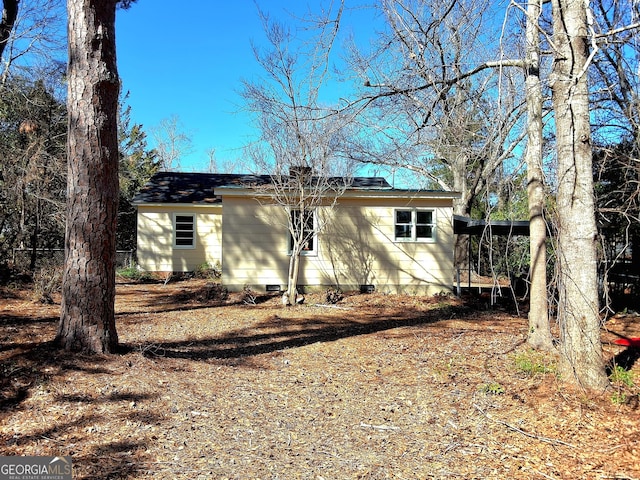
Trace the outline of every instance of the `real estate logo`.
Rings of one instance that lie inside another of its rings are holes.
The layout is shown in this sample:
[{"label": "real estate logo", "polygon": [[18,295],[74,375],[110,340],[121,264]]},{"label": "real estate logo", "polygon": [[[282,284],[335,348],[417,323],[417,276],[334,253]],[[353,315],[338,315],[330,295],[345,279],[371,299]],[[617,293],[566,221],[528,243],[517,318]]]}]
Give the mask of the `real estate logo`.
[{"label": "real estate logo", "polygon": [[57,457],[33,456],[20,456],[12,457],[2,456],[0,459],[0,480],[72,480],[72,461],[70,456]]}]

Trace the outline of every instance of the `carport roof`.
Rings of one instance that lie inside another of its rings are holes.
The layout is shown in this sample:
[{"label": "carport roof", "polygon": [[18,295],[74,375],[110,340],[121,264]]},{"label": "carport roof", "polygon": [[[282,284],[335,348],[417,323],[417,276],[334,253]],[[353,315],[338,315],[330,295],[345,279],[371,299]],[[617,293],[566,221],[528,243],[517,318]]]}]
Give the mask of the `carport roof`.
[{"label": "carport roof", "polygon": [[454,234],[481,235],[489,229],[492,235],[505,236],[529,236],[529,221],[525,220],[510,221],[510,220],[499,221],[493,220],[488,222],[484,220],[474,220],[465,216],[454,215],[453,220]]}]

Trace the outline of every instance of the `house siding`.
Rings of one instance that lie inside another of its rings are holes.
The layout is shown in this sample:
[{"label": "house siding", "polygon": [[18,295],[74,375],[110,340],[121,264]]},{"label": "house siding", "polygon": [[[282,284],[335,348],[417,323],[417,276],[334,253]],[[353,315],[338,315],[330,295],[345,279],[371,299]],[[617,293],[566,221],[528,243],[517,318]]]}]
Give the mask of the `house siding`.
[{"label": "house siding", "polygon": [[231,290],[240,290],[246,285],[262,290],[266,284],[281,284],[286,283],[288,265],[286,216],[283,208],[275,205],[259,205],[255,199],[244,197],[223,198],[225,212],[222,225],[222,235],[223,255],[222,259],[223,275],[223,283]]},{"label": "house siding", "polygon": [[[301,257],[299,284],[308,289],[338,287],[346,291],[356,289],[361,285],[373,284],[377,291],[392,293],[434,293],[451,290],[453,282],[453,236],[451,199],[397,198],[342,198],[335,208],[321,207],[317,210],[320,222],[326,222],[318,237],[318,254]],[[229,290],[239,290],[246,285],[262,291],[266,285],[277,284],[286,287],[289,261],[286,217],[283,208],[277,205],[259,204],[254,198],[229,196],[223,198],[225,212],[222,231],[223,281]],[[420,242],[395,242],[394,237],[394,213],[397,208],[420,208],[431,209],[435,212],[436,230],[436,241]]]},{"label": "house siding", "polygon": [[[192,271],[206,262],[212,265],[222,260],[222,206],[171,205],[167,206],[139,205],[137,219],[137,259],[139,267],[144,271],[153,272],[179,272]],[[175,214],[186,215],[195,215],[195,248],[174,248],[173,243],[173,233],[174,218]]]}]

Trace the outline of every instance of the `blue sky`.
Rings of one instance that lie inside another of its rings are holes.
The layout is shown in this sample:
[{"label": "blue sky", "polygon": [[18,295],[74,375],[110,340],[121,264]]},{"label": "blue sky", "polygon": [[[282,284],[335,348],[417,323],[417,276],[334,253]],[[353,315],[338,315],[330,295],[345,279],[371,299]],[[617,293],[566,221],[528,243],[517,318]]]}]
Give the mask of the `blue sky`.
[{"label": "blue sky", "polygon": [[[218,162],[232,161],[242,156],[241,147],[256,137],[246,113],[241,112],[242,100],[238,93],[241,79],[255,79],[260,72],[251,50],[251,41],[260,42],[264,36],[254,0],[221,1],[217,0],[186,0],[177,6],[176,1],[162,0],[139,0],[128,10],[119,10],[116,23],[119,73],[123,83],[123,90],[131,92],[127,103],[131,106],[133,122],[141,123],[148,133],[163,120],[174,116],[179,119],[180,129],[192,139],[194,152],[182,160],[183,170],[204,170],[208,162],[207,150],[215,149]],[[302,13],[308,8],[306,3],[289,0],[261,0],[260,8],[277,18],[289,22],[289,12]],[[360,33],[368,31],[367,25],[360,24]],[[353,31],[354,26],[347,26],[346,32]]]}]

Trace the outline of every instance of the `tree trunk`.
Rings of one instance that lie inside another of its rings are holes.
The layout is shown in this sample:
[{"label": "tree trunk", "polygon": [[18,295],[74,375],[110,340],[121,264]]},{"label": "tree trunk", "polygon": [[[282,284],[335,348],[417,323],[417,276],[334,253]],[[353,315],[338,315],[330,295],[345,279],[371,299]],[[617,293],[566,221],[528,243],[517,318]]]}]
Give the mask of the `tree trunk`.
[{"label": "tree trunk", "polygon": [[[300,265],[300,254],[302,250],[302,244],[304,236],[305,214],[304,204],[302,200],[298,200],[300,208],[294,211],[289,212],[288,220],[289,224],[288,226],[291,236],[291,248],[288,275],[287,298],[289,305],[296,305],[297,290]],[[296,187],[300,192],[300,199],[304,199],[304,179],[298,178]]]},{"label": "tree trunk", "polygon": [[[465,176],[466,172],[465,163],[456,162],[451,165],[451,169],[453,178],[453,191],[460,192],[461,197],[453,200],[453,214],[468,217],[470,216],[470,196]],[[469,245],[471,240],[469,235],[459,234],[455,236],[454,253],[454,267],[462,272],[468,271],[472,260],[469,256]]]},{"label": "tree trunk", "polygon": [[33,272],[35,270],[37,263],[37,255],[39,239],[39,230],[41,214],[41,210],[40,206],[41,202],[38,198],[35,202],[35,212],[33,229],[31,234],[30,243],[31,253],[30,257],[29,270]]},{"label": "tree trunk", "polygon": [[6,47],[17,18],[19,6],[19,0],[3,0],[3,6],[0,17],[0,57],[1,57]]},{"label": "tree trunk", "polygon": [[291,253],[288,274],[288,278],[287,297],[289,305],[295,305],[298,291],[297,288],[298,278],[299,274],[300,256],[299,252],[297,253],[298,248],[294,248]]},{"label": "tree trunk", "polygon": [[114,314],[115,292],[115,248],[118,193],[118,154],[117,117],[119,86],[116,64],[115,21],[116,0],[68,0],[67,5],[69,18],[68,27],[69,56],[68,75],[68,146],[67,220],[61,316],[56,342],[65,349],[99,353],[115,352],[118,342]]},{"label": "tree trunk", "polygon": [[542,164],[543,125],[542,120],[542,92],[540,80],[539,49],[539,20],[541,12],[541,0],[533,0],[528,3],[526,33],[527,50],[526,54],[527,66],[526,86],[527,118],[527,143],[526,156],[528,185],[527,189],[530,227],[530,264],[529,321],[528,344],[534,348],[549,351],[553,350],[553,341],[550,328],[548,309],[546,268],[546,224],[544,216],[545,197]]},{"label": "tree trunk", "polygon": [[596,234],[592,163],[592,154],[587,76],[588,47],[586,7],[584,0],[552,0],[555,55],[551,83],[555,116],[557,144],[558,178],[557,208],[558,212],[558,238],[559,294],[558,317],[560,328],[560,372],[565,380],[576,383],[585,389],[602,390],[608,386],[602,355],[597,281]]}]

